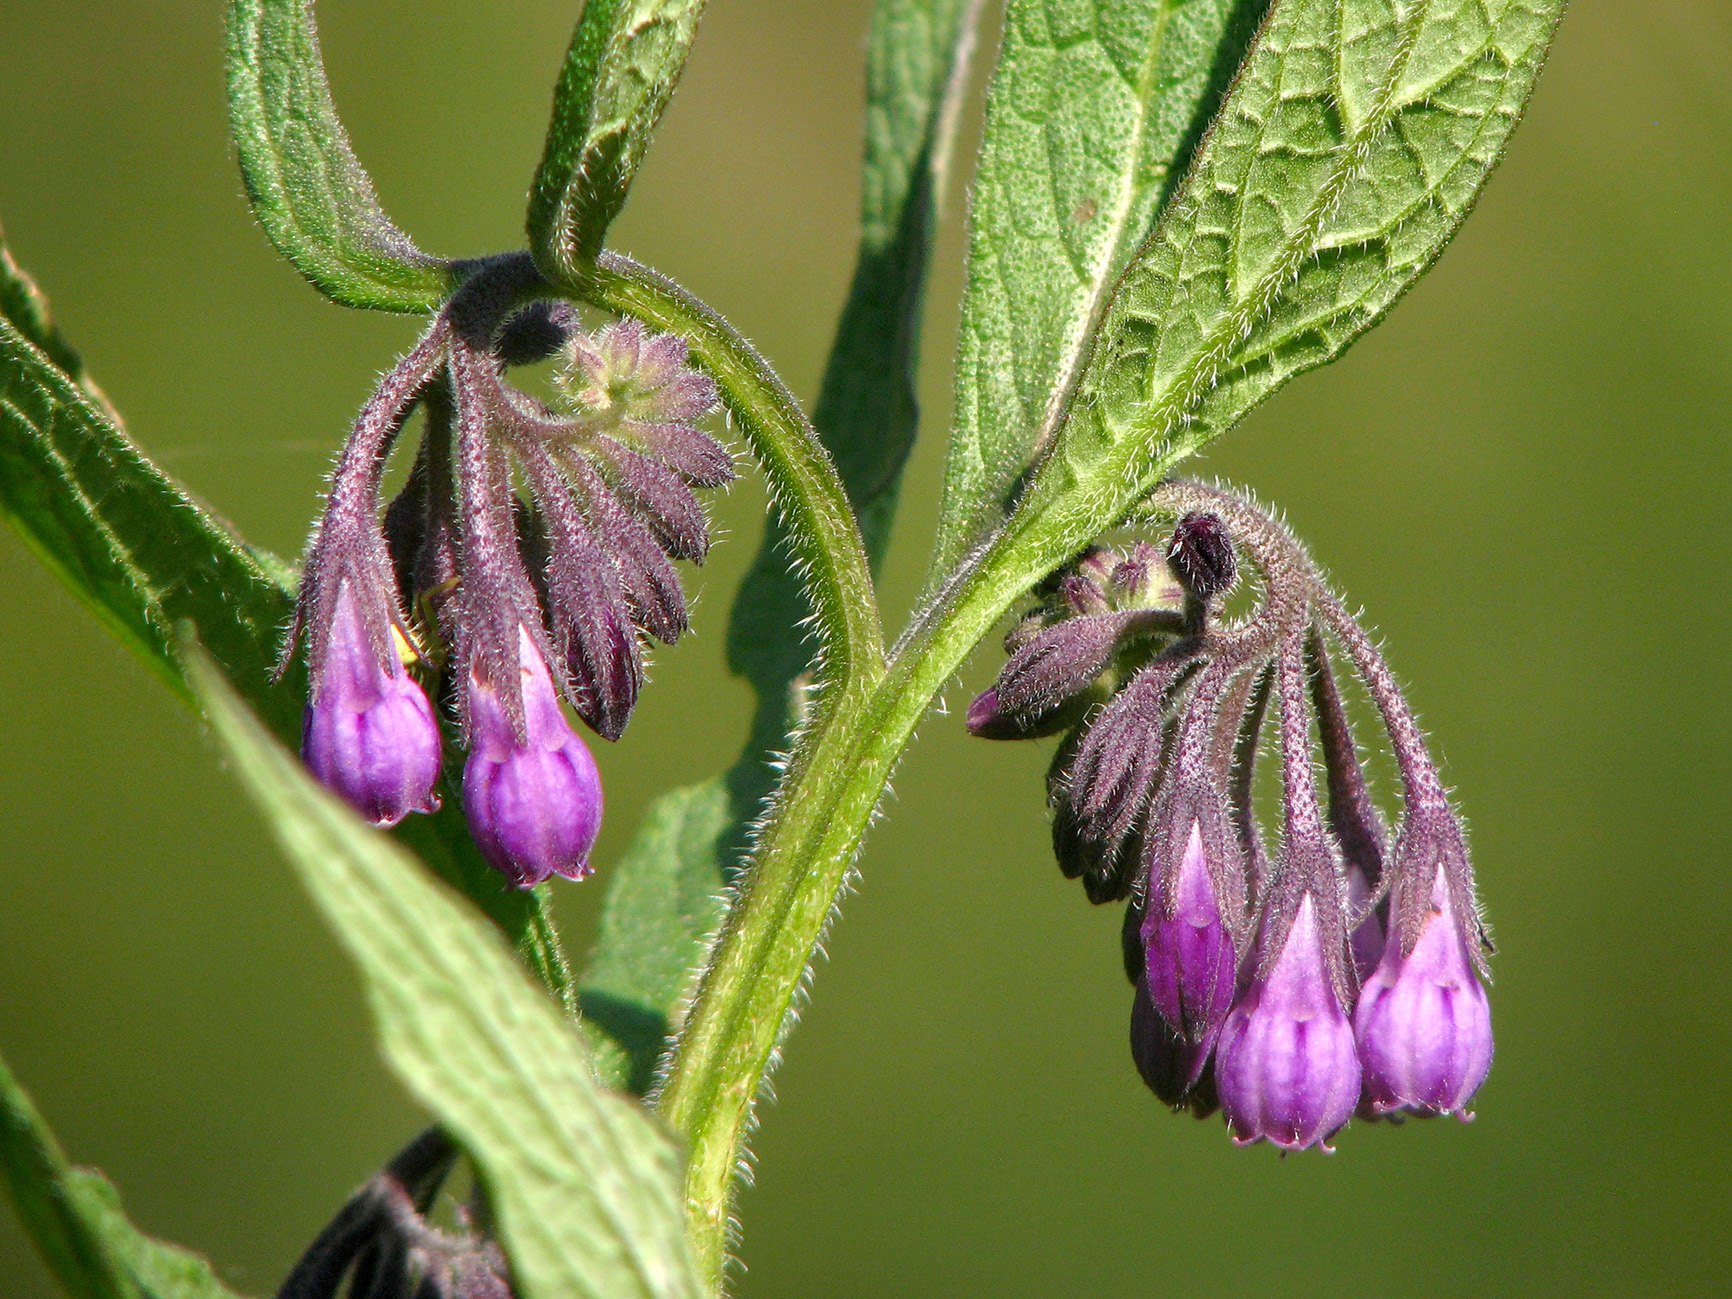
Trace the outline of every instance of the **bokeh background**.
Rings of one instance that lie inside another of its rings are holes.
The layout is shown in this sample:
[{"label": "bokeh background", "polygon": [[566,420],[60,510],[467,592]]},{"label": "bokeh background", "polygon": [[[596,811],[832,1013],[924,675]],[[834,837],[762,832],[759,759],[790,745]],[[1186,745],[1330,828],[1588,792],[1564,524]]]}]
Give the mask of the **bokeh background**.
[{"label": "bokeh background", "polygon": [[[1219,1126],[1168,1116],[1129,1066],[1116,914],[1091,909],[1050,863],[1041,799],[1042,747],[971,744],[952,717],[927,724],[869,849],[757,1138],[758,1185],[744,1196],[744,1296],[1287,1294],[1720,1294],[1732,1262],[1732,1070],[1728,549],[1732,11],[1720,0],[1577,5],[1506,162],[1442,264],[1341,363],[1296,382],[1211,451],[1205,466],[1276,500],[1385,636],[1471,817],[1480,876],[1498,937],[1497,1063],[1475,1121],[1350,1128],[1332,1159],[1233,1150]],[[206,1251],[236,1287],[268,1293],[327,1215],[420,1121],[373,1051],[356,980],[191,719],[6,534],[0,543],[0,1043],[78,1160],[108,1169],[147,1229]],[[144,447],[261,544],[296,552],[332,452],[378,371],[411,340],[411,324],[325,305],[273,254],[247,213],[225,135],[217,0],[9,0],[0,11],[0,220]],[[717,0],[616,240],[721,306],[811,398],[851,264],[867,0]],[[336,99],[392,213],[430,251],[465,255],[514,245],[574,4],[329,0],[320,10]],[[762,492],[745,484],[720,509],[728,539],[701,575],[696,638],[663,656],[629,741],[602,754],[610,798],[602,868],[657,789],[716,771],[733,757],[748,699],[721,664],[725,609],[763,523]],[[960,275],[964,186],[948,199],[926,337],[923,439],[885,587],[893,618],[912,600],[935,513]],[[9,1214],[0,1209],[0,1296],[35,1299],[51,1287]],[[599,889],[561,890],[568,942],[585,948]],[[984,651],[949,695],[954,707],[995,670]]]}]

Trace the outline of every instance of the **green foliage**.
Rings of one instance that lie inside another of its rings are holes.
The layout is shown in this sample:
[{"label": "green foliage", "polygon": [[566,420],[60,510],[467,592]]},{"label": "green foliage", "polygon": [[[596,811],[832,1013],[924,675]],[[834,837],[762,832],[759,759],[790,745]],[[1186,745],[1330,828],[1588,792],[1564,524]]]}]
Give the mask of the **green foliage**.
[{"label": "green foliage", "polygon": [[497,934],[466,902],[428,877],[421,866],[318,785],[293,756],[274,742],[205,659],[190,674],[216,735],[309,891],[362,973],[387,1060],[408,1088],[460,1142],[480,1170],[512,1265],[517,1292],[527,1299],[700,1295],[683,1228],[678,1146],[638,1104],[602,1090],[581,1037],[554,1001],[528,980]]},{"label": "green foliage", "polygon": [[98,1173],[69,1166],[49,1128],[0,1058],[0,1168],[23,1221],[57,1279],[74,1299],[234,1299],[233,1293],[220,1284],[204,1259],[144,1236],[127,1220],[114,1187]]},{"label": "green foliage", "polygon": [[1270,0],[1097,0],[1057,7],[1043,0],[1009,0],[1001,57],[989,91],[987,120],[971,209],[970,252],[956,370],[956,412],[946,472],[944,507],[932,572],[936,582],[1001,519],[1024,472],[1055,434],[1116,281],[1150,231],[1158,212],[1184,171]]},{"label": "green foliage", "polygon": [[[751,734],[734,768],[715,779],[665,793],[649,810],[637,837],[611,872],[613,879],[580,997],[588,1025],[602,1033],[597,1052],[609,1077],[640,1091],[648,1086],[674,1017],[721,915],[723,890],[746,847],[748,823],[759,814],[776,778],[769,757],[788,742],[800,679],[809,667],[814,647],[799,630],[810,609],[796,574],[790,570],[788,531],[774,520],[735,603],[729,633],[729,665],[754,686],[759,698]],[[917,426],[914,379],[932,216],[976,5],[968,0],[881,0],[874,15],[868,58],[862,232],[857,266],[814,415],[819,434],[837,462],[874,565],[887,545],[901,475]]]},{"label": "green foliage", "polygon": [[1433,262],[1470,209],[1521,114],[1563,8],[1560,0],[1278,0],[1188,179],[1113,297],[1052,465],[1042,470],[1035,510],[1055,505],[1065,520],[1060,544],[1082,544],[1148,488],[1152,472],[1218,436],[1289,379],[1336,356],[1379,319]]},{"label": "green foliage", "polygon": [[449,266],[421,252],[387,216],[337,117],[320,56],[311,0],[232,0],[229,12],[227,58],[231,126],[249,199],[274,246],[323,294],[344,305],[392,312],[425,313],[436,309],[451,287]]},{"label": "green foliage", "polygon": [[270,682],[270,672],[292,597],[275,562],[252,550],[152,464],[127,437],[84,375],[76,353],[52,326],[43,297],[0,244],[0,492],[0,510],[25,542],[112,631],[179,692],[185,689],[173,651],[174,626],[182,620],[193,622],[219,662],[245,687],[282,735],[299,729],[299,690]]},{"label": "green foliage", "polygon": [[530,245],[541,271],[557,283],[580,283],[599,252],[607,227],[622,208],[633,177],[647,149],[655,125],[675,88],[703,8],[703,0],[587,0],[572,40],[555,93],[553,113],[543,157],[532,186],[528,222]]}]

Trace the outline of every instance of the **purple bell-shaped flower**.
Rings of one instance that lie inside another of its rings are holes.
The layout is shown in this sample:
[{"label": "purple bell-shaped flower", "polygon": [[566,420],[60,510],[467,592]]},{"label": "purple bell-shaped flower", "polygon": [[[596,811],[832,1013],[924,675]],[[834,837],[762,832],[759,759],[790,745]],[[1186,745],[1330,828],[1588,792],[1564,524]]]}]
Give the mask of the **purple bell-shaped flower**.
[{"label": "purple bell-shaped flower", "polygon": [[528,632],[521,632],[519,652],[523,725],[515,728],[496,689],[472,669],[469,677],[468,714],[471,749],[463,779],[463,806],[473,837],[486,860],[520,888],[532,887],[555,875],[578,880],[592,873],[588,857],[599,831],[603,803],[600,777],[590,750],[566,720],[546,664]]},{"label": "purple bell-shaped flower", "polygon": [[1170,898],[1159,897],[1154,887],[1142,931],[1145,948],[1149,999],[1173,1030],[1189,1043],[1207,1048],[1231,1009],[1235,988],[1237,957],[1232,931],[1215,886],[1201,821],[1192,817],[1183,839],[1182,856],[1173,877]]},{"label": "purple bell-shaped flower", "polygon": [[1437,870],[1412,949],[1404,956],[1403,945],[1393,933],[1376,969],[1362,989],[1353,1020],[1363,1067],[1367,1107],[1374,1116],[1403,1112],[1426,1116],[1457,1114],[1465,1120],[1472,1116],[1466,1107],[1490,1071],[1493,1049],[1489,1001],[1475,970],[1444,870]]},{"label": "purple bell-shaped flower", "polygon": [[429,812],[440,805],[434,789],[440,773],[440,731],[428,698],[392,651],[381,652],[366,625],[351,584],[340,583],[303,727],[303,757],[313,775],[376,825],[393,826],[411,812]]},{"label": "purple bell-shaped flower", "polygon": [[1216,1050],[1215,1075],[1223,1113],[1235,1138],[1241,1145],[1265,1140],[1290,1152],[1322,1145],[1352,1117],[1360,1095],[1362,1076],[1351,1023],[1343,1010],[1327,966],[1314,898],[1308,892],[1302,899],[1276,961],[1266,976],[1254,978],[1223,1026]]}]

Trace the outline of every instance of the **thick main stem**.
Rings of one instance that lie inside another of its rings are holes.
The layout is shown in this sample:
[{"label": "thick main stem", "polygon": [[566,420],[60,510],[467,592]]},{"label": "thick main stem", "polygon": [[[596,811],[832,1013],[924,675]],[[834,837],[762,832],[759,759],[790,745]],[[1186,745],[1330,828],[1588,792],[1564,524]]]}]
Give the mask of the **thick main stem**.
[{"label": "thick main stem", "polygon": [[788,773],[696,996],[659,1101],[659,1110],[689,1142],[688,1192],[692,1232],[701,1268],[718,1284],[726,1257],[728,1213],[732,1187],[756,1098],[809,965],[862,838],[897,762],[935,695],[1013,602],[1051,566],[1034,527],[1004,535],[958,586],[939,617],[918,628],[881,677],[842,694],[800,741],[798,763]]}]

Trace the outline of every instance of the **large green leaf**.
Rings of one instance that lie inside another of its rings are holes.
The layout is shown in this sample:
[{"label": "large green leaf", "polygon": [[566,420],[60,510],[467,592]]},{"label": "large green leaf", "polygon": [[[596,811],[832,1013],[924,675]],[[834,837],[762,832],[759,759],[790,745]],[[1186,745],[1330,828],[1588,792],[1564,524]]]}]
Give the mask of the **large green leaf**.
[{"label": "large green leaf", "polygon": [[277,250],[326,296],[346,306],[422,314],[436,309],[452,284],[448,265],[425,254],[386,216],[337,116],[322,63],[313,16],[313,0],[232,0],[229,11],[227,69],[231,126],[250,203]]},{"label": "large green leaf", "polygon": [[516,1292],[528,1299],[627,1299],[631,1297],[700,1295],[685,1235],[677,1144],[641,1105],[602,1090],[580,1033],[546,993],[529,981],[496,932],[468,903],[429,876],[417,861],[361,821],[272,739],[207,660],[193,659],[190,678],[236,773],[267,816],[283,849],[363,976],[388,1061],[410,1090],[460,1142],[481,1171],[513,1269]]},{"label": "large green leaf", "polygon": [[[874,564],[884,554],[902,470],[917,430],[914,375],[932,216],[977,0],[880,0],[874,15],[868,58],[865,175],[859,260],[816,408],[815,423],[843,475]],[[729,640],[730,665],[754,685],[759,698],[751,734],[737,764],[721,777],[666,793],[651,807],[636,839],[614,869],[596,946],[579,995],[589,1025],[599,1032],[598,1054],[609,1077],[643,1090],[720,915],[723,889],[775,779],[769,757],[786,744],[800,680],[813,649],[797,630],[809,612],[779,526],[773,522],[735,604]]]},{"label": "large green leaf", "polygon": [[1471,207],[1522,114],[1564,4],[1559,0],[1277,0],[1188,180],[1115,294],[1057,450],[1057,461],[1041,469],[1032,509],[1064,496],[1063,519],[1076,542],[1112,519],[1145,489],[1154,466],[1207,443],[1289,379],[1336,356],[1379,319],[1435,260]]},{"label": "large green leaf", "polygon": [[204,1259],[141,1234],[126,1218],[113,1186],[98,1173],[69,1166],[50,1129],[0,1058],[0,1168],[22,1220],[60,1284],[77,1299],[234,1299],[233,1293],[220,1284]]},{"label": "large green leaf", "polygon": [[1051,440],[1118,277],[1148,235],[1158,211],[1185,169],[1270,0],[1009,0],[1002,53],[989,93],[987,121],[971,210],[970,249],[957,363],[955,416],[933,574],[936,581],[1002,517],[1027,467]]},{"label": "large green leaf", "polygon": [[292,598],[280,565],[250,548],[150,462],[126,436],[83,374],[77,355],[52,326],[42,295],[11,259],[0,239],[0,511],[28,545],[105,624],[178,691],[185,693],[172,649],[173,626],[184,619],[195,624],[214,655],[285,734],[298,728],[299,693],[294,684],[272,685],[270,673]]},{"label": "large green leaf", "polygon": [[528,219],[529,244],[543,273],[558,282],[577,283],[600,250],[607,227],[620,210],[658,120],[678,82],[705,0],[587,0],[561,72],[543,158],[532,185]]}]

